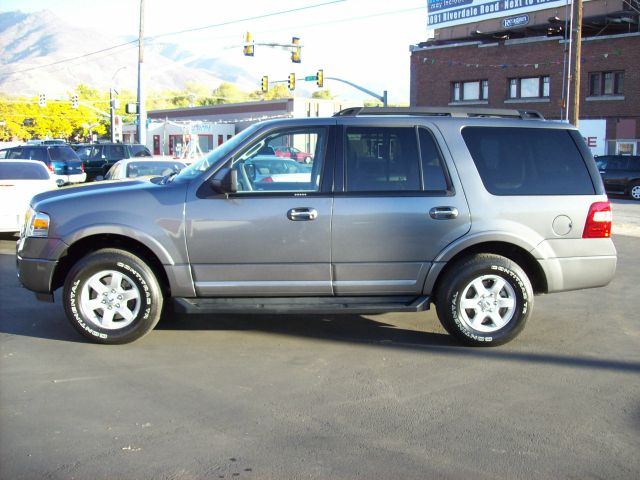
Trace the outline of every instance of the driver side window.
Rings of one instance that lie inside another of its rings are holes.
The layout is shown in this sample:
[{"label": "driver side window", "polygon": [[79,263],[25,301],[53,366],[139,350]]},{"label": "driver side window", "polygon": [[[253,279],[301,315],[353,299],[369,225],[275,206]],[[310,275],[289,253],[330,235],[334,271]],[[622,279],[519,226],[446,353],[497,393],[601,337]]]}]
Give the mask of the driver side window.
[{"label": "driver side window", "polygon": [[[233,160],[232,168],[237,171],[238,185],[238,193],[254,192],[316,192],[320,190],[321,175],[327,135],[325,128],[298,128],[280,129],[274,132],[270,132],[253,143],[242,153]],[[302,155],[295,153],[297,149]]]}]

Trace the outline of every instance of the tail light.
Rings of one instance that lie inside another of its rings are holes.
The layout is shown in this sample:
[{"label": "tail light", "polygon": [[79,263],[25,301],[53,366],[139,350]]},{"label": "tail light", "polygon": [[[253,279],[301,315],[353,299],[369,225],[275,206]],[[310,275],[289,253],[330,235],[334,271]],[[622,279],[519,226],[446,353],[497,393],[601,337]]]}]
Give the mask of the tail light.
[{"label": "tail light", "polygon": [[49,171],[53,173],[54,172],[54,168],[52,164],[50,163],[46,165],[48,166],[47,167]]},{"label": "tail light", "polygon": [[84,163],[81,163],[81,172],[84,173],[85,171]]},{"label": "tail light", "polygon": [[265,177],[261,179],[260,182],[263,182],[272,183],[273,181],[272,177]]},{"label": "tail light", "polygon": [[591,205],[589,211],[583,233],[583,238],[608,238],[611,236],[612,220],[612,210],[610,202],[596,202]]}]

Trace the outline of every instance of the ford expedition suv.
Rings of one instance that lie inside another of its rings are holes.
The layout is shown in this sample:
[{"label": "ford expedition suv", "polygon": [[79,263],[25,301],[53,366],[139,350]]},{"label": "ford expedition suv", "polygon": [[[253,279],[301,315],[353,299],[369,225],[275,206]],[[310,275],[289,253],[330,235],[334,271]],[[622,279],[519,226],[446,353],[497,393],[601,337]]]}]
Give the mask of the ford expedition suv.
[{"label": "ford expedition suv", "polygon": [[[409,109],[354,108],[327,118],[273,120],[253,125],[178,174],[142,181],[87,185],[38,195],[33,199],[17,245],[18,276],[22,284],[42,300],[53,301],[53,292],[62,286],[62,302],[71,324],[83,335],[98,343],[127,343],[152,331],[168,302],[180,311],[216,314],[247,313],[296,314],[420,312],[435,304],[439,318],[448,332],[466,344],[481,346],[499,345],[516,337],[532,314],[535,295],[604,286],[614,277],[617,255],[611,239],[611,208],[595,163],[578,130],[567,124],[546,121],[533,111],[417,108]],[[314,154],[309,173],[264,173],[256,160],[287,145]]]}]

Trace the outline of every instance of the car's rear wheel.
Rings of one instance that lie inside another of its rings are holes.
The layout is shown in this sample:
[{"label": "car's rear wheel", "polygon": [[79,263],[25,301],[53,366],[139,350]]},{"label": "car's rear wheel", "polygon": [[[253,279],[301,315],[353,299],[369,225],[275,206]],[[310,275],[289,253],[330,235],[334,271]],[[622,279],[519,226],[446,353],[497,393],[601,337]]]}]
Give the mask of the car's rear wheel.
[{"label": "car's rear wheel", "polygon": [[629,189],[629,194],[632,199],[636,200],[640,200],[640,182],[636,182],[632,183]]},{"label": "car's rear wheel", "polygon": [[143,336],[152,330],[159,320],[162,311],[163,299],[161,289],[153,270],[140,258],[122,250],[116,249],[103,249],[92,253],[82,259],[72,267],[66,279],[63,294],[64,307],[69,321],[80,333],[94,342],[108,344],[119,344],[131,342]]},{"label": "car's rear wheel", "polygon": [[491,254],[477,254],[456,264],[446,273],[439,286],[436,296],[436,306],[439,319],[448,332],[465,343],[476,346],[487,346],[504,344],[517,336],[523,328],[533,308],[533,293],[531,284],[526,274],[517,264],[502,256]]}]

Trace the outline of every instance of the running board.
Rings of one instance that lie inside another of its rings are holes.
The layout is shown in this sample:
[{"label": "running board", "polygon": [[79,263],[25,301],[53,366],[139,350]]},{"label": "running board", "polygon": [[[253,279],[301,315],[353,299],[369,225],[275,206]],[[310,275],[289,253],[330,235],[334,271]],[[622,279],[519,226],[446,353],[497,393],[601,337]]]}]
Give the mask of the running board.
[{"label": "running board", "polygon": [[180,313],[214,313],[237,314],[243,313],[284,314],[337,314],[348,313],[367,314],[395,312],[421,312],[429,309],[430,296],[374,296],[372,297],[265,297],[247,298],[243,297],[225,298],[195,298],[177,297],[173,298],[175,312]]}]

